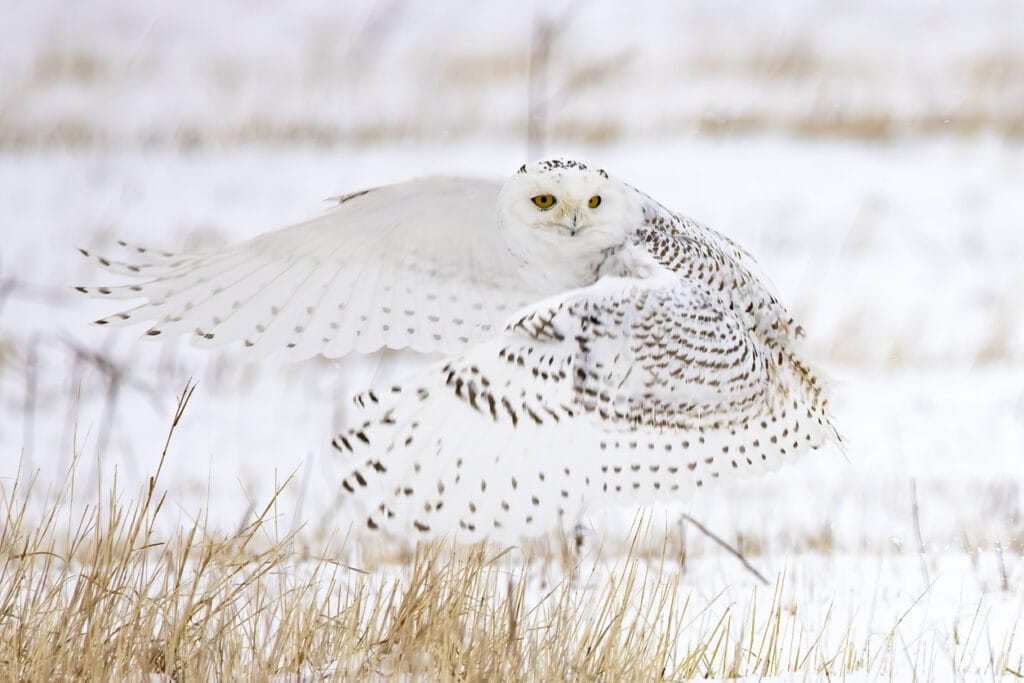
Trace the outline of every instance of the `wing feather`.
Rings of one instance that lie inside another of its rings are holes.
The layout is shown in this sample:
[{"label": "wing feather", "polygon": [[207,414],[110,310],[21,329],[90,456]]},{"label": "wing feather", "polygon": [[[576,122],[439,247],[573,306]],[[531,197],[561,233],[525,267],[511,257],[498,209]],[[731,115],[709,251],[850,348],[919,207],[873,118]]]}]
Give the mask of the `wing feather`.
[{"label": "wing feather", "polygon": [[827,399],[813,374],[784,349],[757,337],[738,315],[693,284],[674,277],[640,279],[608,277],[591,286],[536,303],[511,320],[499,336],[476,344],[406,384],[398,394],[378,390],[377,416],[338,436],[334,445],[353,460],[356,472],[342,486],[367,516],[365,526],[402,535],[413,532],[429,535],[454,532],[463,540],[545,533],[556,522],[569,527],[589,502],[603,498],[626,502],[684,499],[691,492],[721,480],[764,472],[838,437],[827,413]]},{"label": "wing feather", "polygon": [[318,217],[235,245],[194,254],[175,255],[122,245],[140,259],[98,257],[83,249],[83,253],[111,272],[139,280],[125,285],[78,288],[103,298],[142,298],[147,302],[96,322],[103,324],[129,324],[139,321],[154,321],[150,336],[185,333],[204,346],[240,340],[257,352],[285,352],[299,359],[320,353],[333,357],[354,351],[371,352],[383,347],[452,353],[495,332],[510,312],[551,293],[526,283],[496,227],[497,182],[462,178],[430,177],[348,195],[335,208]]}]

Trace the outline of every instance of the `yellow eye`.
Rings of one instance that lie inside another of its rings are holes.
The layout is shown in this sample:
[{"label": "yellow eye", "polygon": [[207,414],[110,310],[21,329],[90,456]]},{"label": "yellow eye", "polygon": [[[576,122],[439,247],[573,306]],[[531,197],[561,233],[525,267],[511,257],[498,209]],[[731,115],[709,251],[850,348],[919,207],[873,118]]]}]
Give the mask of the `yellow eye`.
[{"label": "yellow eye", "polygon": [[598,207],[601,203],[602,199],[599,195],[595,195],[590,198],[588,204],[589,208],[593,209]]},{"label": "yellow eye", "polygon": [[538,207],[545,210],[551,208],[556,202],[555,196],[548,194],[543,194],[532,197],[533,203]]}]

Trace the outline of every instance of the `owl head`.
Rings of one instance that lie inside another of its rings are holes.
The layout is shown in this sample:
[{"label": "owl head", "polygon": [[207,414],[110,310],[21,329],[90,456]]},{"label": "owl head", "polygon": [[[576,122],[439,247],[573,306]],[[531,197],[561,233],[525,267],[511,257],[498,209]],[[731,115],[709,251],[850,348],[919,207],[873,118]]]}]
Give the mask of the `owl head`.
[{"label": "owl head", "polygon": [[563,271],[568,260],[580,261],[581,268],[592,267],[607,248],[623,243],[628,231],[639,226],[642,210],[635,190],[601,170],[573,160],[549,160],[524,165],[505,183],[499,194],[497,211],[498,225],[510,250],[527,267],[541,272],[548,271],[545,265],[556,261],[559,267],[549,269]]}]

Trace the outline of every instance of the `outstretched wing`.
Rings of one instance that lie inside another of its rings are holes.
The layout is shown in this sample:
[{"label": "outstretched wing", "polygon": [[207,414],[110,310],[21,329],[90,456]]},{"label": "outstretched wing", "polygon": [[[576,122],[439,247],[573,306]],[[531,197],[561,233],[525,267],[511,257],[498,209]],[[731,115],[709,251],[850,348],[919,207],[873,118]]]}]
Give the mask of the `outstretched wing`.
[{"label": "outstretched wing", "polygon": [[354,470],[341,486],[350,497],[363,502],[363,520],[369,528],[426,534],[455,532],[465,539],[540,534],[559,521],[574,522],[574,515],[594,498],[609,497],[628,501],[685,498],[686,493],[716,480],[770,469],[837,436],[825,409],[827,403],[813,374],[785,351],[753,336],[739,315],[687,281],[670,277],[654,279],[606,278],[593,285],[533,306],[498,335],[440,364],[408,385],[367,393],[366,401],[375,408],[362,423],[336,437],[334,446],[353,459]]},{"label": "outstretched wing", "polygon": [[371,352],[382,347],[451,353],[495,332],[512,312],[548,293],[536,291],[522,281],[515,259],[506,248],[496,225],[497,182],[462,178],[430,177],[346,195],[337,207],[316,218],[227,247],[194,254],[173,255],[125,246],[134,260],[118,260],[86,253],[106,269],[141,280],[117,287],[79,287],[80,291],[107,298],[145,298],[146,303],[97,321],[100,325],[154,321],[148,336],[188,333],[199,345],[242,340],[245,346],[268,352],[280,350],[301,358],[319,354],[334,358],[354,351]]}]

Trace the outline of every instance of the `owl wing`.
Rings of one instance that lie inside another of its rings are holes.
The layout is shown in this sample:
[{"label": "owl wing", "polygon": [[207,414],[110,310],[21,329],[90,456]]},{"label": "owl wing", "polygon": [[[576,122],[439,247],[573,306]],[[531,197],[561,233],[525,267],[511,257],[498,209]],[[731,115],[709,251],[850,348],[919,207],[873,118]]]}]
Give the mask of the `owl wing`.
[{"label": "owl wing", "polygon": [[683,278],[699,283],[710,296],[724,306],[739,309],[740,318],[755,329],[761,338],[779,343],[791,343],[804,334],[786,309],[763,270],[750,253],[726,236],[696,221],[670,211],[647,197],[643,223],[637,232],[638,245],[658,263]]},{"label": "owl wing", "polygon": [[575,522],[574,514],[596,498],[649,502],[661,498],[680,499],[715,480],[764,471],[837,437],[826,412],[827,399],[813,374],[788,352],[758,340],[735,311],[721,305],[699,286],[674,276],[653,279],[605,278],[588,287],[537,303],[508,322],[501,334],[446,360],[406,385],[370,393],[374,411],[333,443],[355,466],[341,486],[348,497],[361,502],[366,526],[402,534],[410,530],[425,534],[455,532],[462,538],[530,535],[547,531],[552,520]]},{"label": "owl wing", "polygon": [[282,351],[299,358],[320,354],[332,357],[386,347],[452,353],[498,330],[501,322],[515,310],[544,296],[522,281],[516,261],[506,248],[496,224],[497,182],[453,177],[429,177],[342,196],[338,206],[313,219],[244,242],[204,252],[178,255],[156,252],[121,243],[133,258],[122,261],[83,252],[107,269],[135,280],[123,286],[77,288],[98,297],[147,299],[145,303],[95,322],[108,325],[155,321],[146,334],[155,337],[187,332],[197,344],[209,345],[238,340],[260,352]]}]

